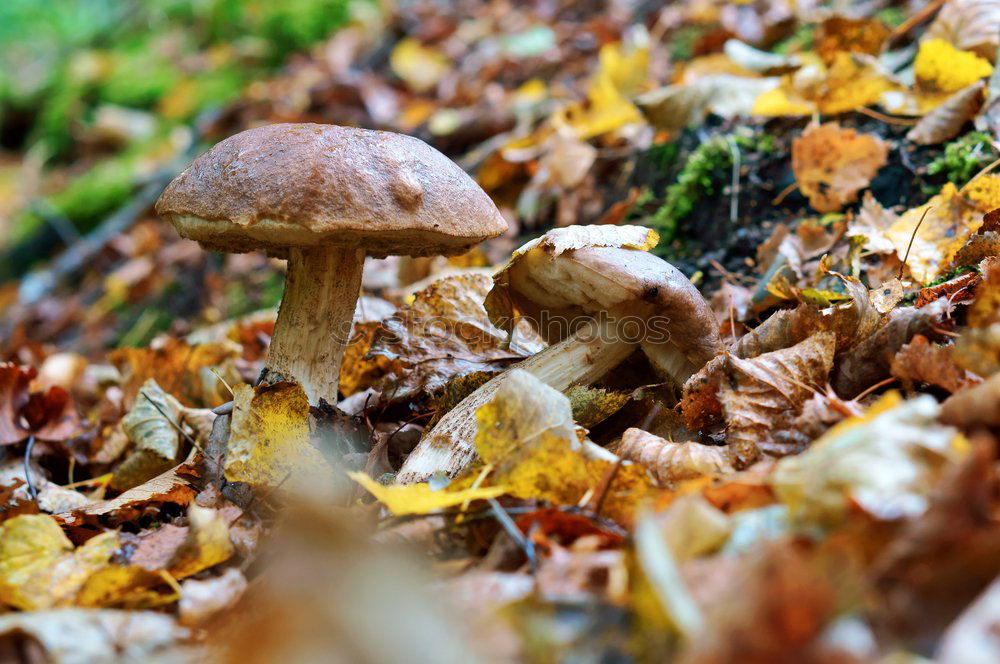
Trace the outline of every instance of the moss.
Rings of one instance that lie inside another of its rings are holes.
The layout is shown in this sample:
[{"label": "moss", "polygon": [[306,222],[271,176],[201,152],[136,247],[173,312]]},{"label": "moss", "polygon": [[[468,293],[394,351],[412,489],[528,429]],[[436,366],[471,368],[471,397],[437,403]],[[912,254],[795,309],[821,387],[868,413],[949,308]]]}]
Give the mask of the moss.
[{"label": "moss", "polygon": [[813,46],[816,27],[814,24],[801,23],[795,30],[793,34],[777,43],[772,49],[774,53],[785,55],[799,52],[812,50]]},{"label": "moss", "polygon": [[890,27],[895,28],[903,24],[907,17],[905,9],[898,7],[890,7],[880,10],[875,14],[875,18],[879,19]]},{"label": "moss", "polygon": [[990,137],[984,133],[972,131],[947,144],[942,155],[930,162],[927,167],[927,172],[932,175],[944,174],[948,180],[958,185],[962,185],[993,159],[990,146]]}]

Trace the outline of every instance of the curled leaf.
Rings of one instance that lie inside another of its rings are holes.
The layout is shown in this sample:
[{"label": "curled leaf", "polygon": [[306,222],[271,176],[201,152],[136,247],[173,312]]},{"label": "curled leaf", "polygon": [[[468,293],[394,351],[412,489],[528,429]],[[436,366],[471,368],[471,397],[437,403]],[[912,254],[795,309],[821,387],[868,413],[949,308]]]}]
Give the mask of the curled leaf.
[{"label": "curled leaf", "polygon": [[621,457],[644,466],[650,470],[661,486],[670,486],[682,480],[709,475],[715,475],[733,472],[732,462],[727,447],[709,446],[694,442],[673,442],[636,428],[630,428],[624,432],[618,452]]}]

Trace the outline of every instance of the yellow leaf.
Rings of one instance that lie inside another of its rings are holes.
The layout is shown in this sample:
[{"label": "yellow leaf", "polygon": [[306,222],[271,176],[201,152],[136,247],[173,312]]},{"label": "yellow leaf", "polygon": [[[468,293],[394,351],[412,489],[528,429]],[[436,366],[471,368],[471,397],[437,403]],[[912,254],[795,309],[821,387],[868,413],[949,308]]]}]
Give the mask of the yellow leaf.
[{"label": "yellow leaf", "polygon": [[615,89],[625,95],[634,95],[641,91],[646,82],[649,63],[649,49],[645,46],[636,46],[627,49],[621,42],[607,43],[600,49],[598,58],[599,62],[598,79],[607,79]]},{"label": "yellow leaf", "polygon": [[274,488],[291,478],[293,484],[305,484],[311,479],[328,483],[331,469],[320,452],[311,445],[308,419],[309,405],[304,391],[299,384],[286,382],[254,388],[244,384],[237,387],[235,391],[229,446],[224,468],[225,477],[230,481],[245,482],[256,488]]},{"label": "yellow leaf", "polygon": [[914,67],[914,71],[917,82],[920,87],[930,91],[953,93],[983,78],[990,76],[993,68],[988,61],[971,52],[959,50],[943,39],[935,38],[923,41],[920,45]]},{"label": "yellow leaf", "polygon": [[426,483],[385,486],[372,479],[362,472],[348,472],[348,476],[363,487],[395,515],[424,514],[437,510],[462,504],[468,501],[498,497],[506,492],[503,487],[472,488],[454,491],[434,490]]},{"label": "yellow leaf", "polygon": [[226,561],[233,555],[234,549],[230,539],[228,526],[224,517],[216,510],[192,504],[188,510],[189,531],[187,536],[170,565],[170,572],[177,578],[183,578],[192,575]]},{"label": "yellow leaf", "polygon": [[119,546],[117,532],[107,532],[92,538],[75,550],[55,519],[47,515],[22,515],[5,521],[0,527],[0,605],[7,605],[24,610],[36,610],[71,604],[78,591],[92,574],[109,564],[110,559]]},{"label": "yellow leaf", "polygon": [[790,87],[784,86],[764,92],[757,97],[752,108],[752,115],[769,116],[809,116],[816,110],[815,104],[805,99]]},{"label": "yellow leaf", "polygon": [[[489,485],[502,487],[511,495],[527,499],[545,500],[560,505],[574,505],[590,490],[595,490],[612,465],[609,461],[587,458],[578,438],[569,399],[525,370],[510,370],[507,378],[492,399],[476,411],[478,430],[475,442],[480,459],[494,467],[486,480]],[[643,468],[630,464],[620,469],[605,499],[604,508],[611,517],[630,520],[643,499],[654,491],[650,480]],[[474,467],[465,479],[478,473]]]},{"label": "yellow leaf", "polygon": [[398,43],[390,55],[390,65],[394,73],[416,92],[426,92],[435,86],[452,67],[451,61],[442,53],[436,49],[424,46],[415,38],[405,38]]},{"label": "yellow leaf", "polygon": [[946,183],[939,194],[930,199],[927,204],[909,210],[901,215],[884,233],[901,259],[910,250],[906,262],[914,279],[921,283],[927,283],[934,280],[949,268],[952,260],[970,237],[982,224],[982,214],[995,207],[1000,194],[1000,176],[984,175],[969,184],[963,194],[951,183]]}]

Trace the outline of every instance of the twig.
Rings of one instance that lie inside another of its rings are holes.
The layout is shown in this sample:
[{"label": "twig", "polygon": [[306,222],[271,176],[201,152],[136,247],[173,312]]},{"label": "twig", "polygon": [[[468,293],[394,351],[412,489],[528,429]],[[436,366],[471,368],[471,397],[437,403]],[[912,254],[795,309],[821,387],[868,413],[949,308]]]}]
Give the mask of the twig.
[{"label": "twig", "polygon": [[860,113],[880,121],[890,124],[894,124],[908,126],[912,126],[916,125],[918,121],[912,118],[904,118],[887,115],[866,107],[860,107],[855,110]]},{"label": "twig", "polygon": [[926,5],[895,28],[886,40],[885,44],[888,45],[893,43],[918,25],[931,18],[944,4],[946,0],[933,0]]},{"label": "twig", "polygon": [[976,179],[988,173],[996,168],[1000,163],[1000,159],[997,159],[986,166],[982,169],[965,184],[959,191],[959,193],[963,193]]},{"label": "twig", "polygon": [[918,223],[915,227],[910,239],[904,256],[900,266],[899,273],[897,278],[901,280],[903,276],[903,272],[906,266],[906,262],[916,235],[920,227],[928,213],[935,206],[929,206],[923,213]]},{"label": "twig", "polygon": [[876,390],[892,383],[899,379],[895,377],[890,377],[875,384],[866,389],[851,399],[856,402],[867,396]]},{"label": "twig", "polygon": [[510,516],[495,498],[487,498],[489,503],[495,516],[500,524],[511,538],[521,547],[527,557],[530,569],[535,573],[537,570],[537,563],[533,541],[522,533]]},{"label": "twig", "polygon": [[730,205],[730,223],[735,224],[738,219],[738,211],[740,186],[741,153],[732,135],[728,135],[727,142],[732,158],[731,190]]},{"label": "twig", "polygon": [[35,441],[35,436],[31,435],[28,439],[24,457],[24,470],[27,487],[30,497],[37,503],[38,492],[32,479],[30,465],[30,461]]},{"label": "twig", "polygon": [[781,204],[786,197],[797,189],[799,185],[797,181],[792,183],[783,189],[772,201],[772,205],[777,205]]},{"label": "twig", "polygon": [[593,505],[592,511],[595,516],[599,516],[607,496],[623,462],[623,459],[619,458],[610,469],[605,472],[602,482],[595,497],[592,501]]}]

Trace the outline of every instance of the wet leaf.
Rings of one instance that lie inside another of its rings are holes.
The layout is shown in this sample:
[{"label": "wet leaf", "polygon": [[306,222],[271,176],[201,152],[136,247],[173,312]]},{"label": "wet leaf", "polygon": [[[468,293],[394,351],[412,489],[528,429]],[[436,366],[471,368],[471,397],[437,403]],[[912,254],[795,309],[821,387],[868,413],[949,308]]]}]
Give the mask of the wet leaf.
[{"label": "wet leaf", "polygon": [[792,147],[792,167],[802,193],[808,197],[812,207],[821,212],[837,211],[847,203],[856,200],[858,191],[866,187],[887,159],[888,145],[874,134],[859,134],[853,129],[842,129],[836,122],[819,125],[810,125],[800,137],[794,139]]}]

